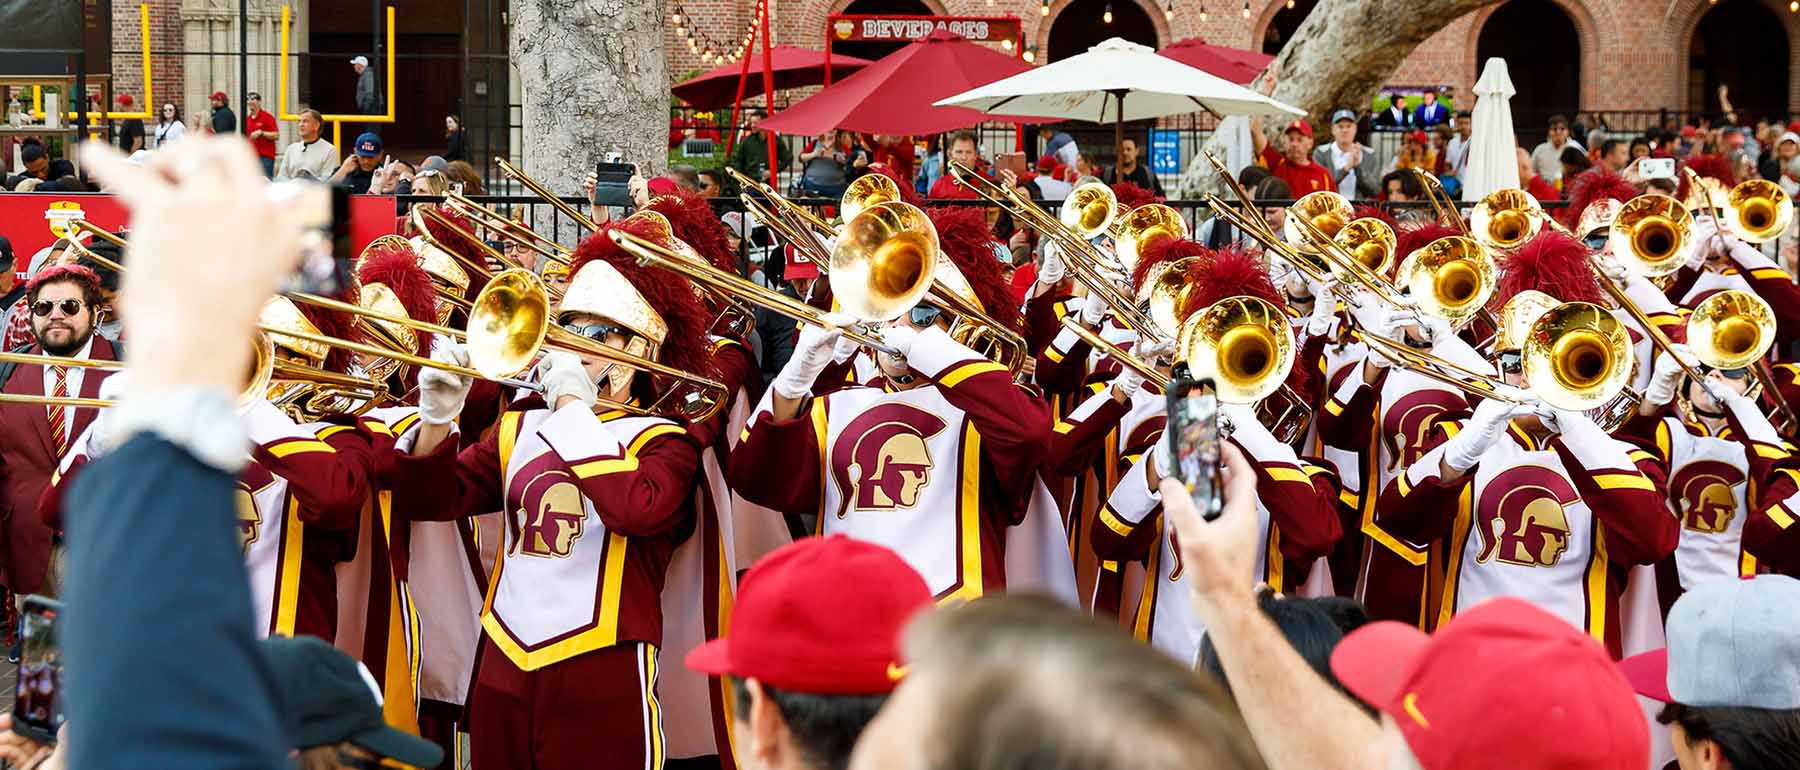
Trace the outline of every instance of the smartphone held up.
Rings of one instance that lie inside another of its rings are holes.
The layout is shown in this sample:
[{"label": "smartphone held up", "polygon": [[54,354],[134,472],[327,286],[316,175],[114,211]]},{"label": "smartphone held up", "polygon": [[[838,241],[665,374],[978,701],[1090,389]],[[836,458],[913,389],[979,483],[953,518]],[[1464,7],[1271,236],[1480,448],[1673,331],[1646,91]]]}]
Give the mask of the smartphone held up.
[{"label": "smartphone held up", "polygon": [[56,600],[36,595],[22,597],[19,621],[19,637],[20,651],[12,718],[13,732],[43,744],[52,745],[64,720],[63,708],[58,694],[62,669],[57,620],[63,605]]},{"label": "smartphone held up", "polygon": [[1223,458],[1220,404],[1211,381],[1177,377],[1166,392],[1168,422],[1162,447],[1172,475],[1188,490],[1203,519],[1211,522],[1223,512]]}]

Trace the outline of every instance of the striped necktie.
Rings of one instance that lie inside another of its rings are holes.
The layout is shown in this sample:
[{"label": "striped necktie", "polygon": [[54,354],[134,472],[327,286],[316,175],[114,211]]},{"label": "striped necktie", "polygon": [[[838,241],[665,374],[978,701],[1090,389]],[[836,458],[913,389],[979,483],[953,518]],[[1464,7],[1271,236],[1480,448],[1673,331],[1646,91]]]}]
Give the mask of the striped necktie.
[{"label": "striped necktie", "polygon": [[[48,407],[48,415],[50,431],[59,459],[67,451],[68,443],[67,407],[57,405]],[[51,366],[55,378],[52,396],[60,398],[68,398],[67,373],[67,366]]]}]

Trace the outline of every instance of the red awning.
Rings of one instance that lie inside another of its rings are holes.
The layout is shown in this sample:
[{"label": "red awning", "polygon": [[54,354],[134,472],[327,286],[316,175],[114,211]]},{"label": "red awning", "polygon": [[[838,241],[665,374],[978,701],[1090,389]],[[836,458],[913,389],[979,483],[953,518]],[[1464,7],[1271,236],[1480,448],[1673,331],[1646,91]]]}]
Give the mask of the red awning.
[{"label": "red awning", "polygon": [[966,108],[933,106],[933,102],[1030,69],[1030,65],[1010,55],[941,30],[924,40],[915,42],[761,122],[758,126],[781,134],[815,135],[834,129],[893,135],[926,135],[970,127],[986,121],[1026,123],[1055,121],[1032,117],[992,116]]},{"label": "red awning", "polygon": [[1274,57],[1268,54],[1207,43],[1198,37],[1181,40],[1159,50],[1159,54],[1237,84],[1247,84],[1259,74]]},{"label": "red awning", "polygon": [[[778,45],[770,49],[771,65],[775,89],[780,90],[823,84],[825,71],[825,56],[823,52],[789,45]],[[671,89],[675,96],[698,108],[728,107],[735,97],[742,64],[735,63],[719,67],[676,85]],[[872,63],[864,59],[834,54],[831,60],[832,78],[836,81]],[[745,95],[762,94],[762,52],[753,53]]]}]

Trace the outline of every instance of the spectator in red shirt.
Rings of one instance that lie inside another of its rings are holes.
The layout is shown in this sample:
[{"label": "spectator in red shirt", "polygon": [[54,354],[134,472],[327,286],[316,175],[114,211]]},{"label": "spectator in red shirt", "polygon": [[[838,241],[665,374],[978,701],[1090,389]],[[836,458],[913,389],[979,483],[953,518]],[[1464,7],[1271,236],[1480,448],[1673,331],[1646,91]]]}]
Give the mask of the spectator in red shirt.
[{"label": "spectator in red shirt", "polygon": [[1560,199],[1560,195],[1555,186],[1536,173],[1530,154],[1522,148],[1516,148],[1519,167],[1519,175],[1524,189],[1539,201],[1551,201]]},{"label": "spectator in red shirt", "polygon": [[[950,159],[980,172],[982,165],[978,144],[974,133],[963,131],[956,134],[951,142]],[[933,199],[960,199],[973,200],[979,197],[973,189],[956,182],[946,166],[945,174],[928,191],[927,197]]]},{"label": "spectator in red shirt", "polygon": [[1274,176],[1285,181],[1296,199],[1312,192],[1336,190],[1329,171],[1311,160],[1314,141],[1312,128],[1306,120],[1302,119],[1291,122],[1283,132],[1284,151],[1279,153],[1270,144],[1262,130],[1260,118],[1253,121],[1251,132],[1257,155]]},{"label": "spectator in red shirt", "polygon": [[858,138],[873,151],[872,162],[884,164],[893,171],[902,179],[913,180],[916,165],[914,140],[911,136],[882,135],[861,134]]},{"label": "spectator in red shirt", "polygon": [[275,117],[270,113],[262,109],[260,93],[252,92],[247,95],[247,110],[244,122],[244,130],[254,149],[262,166],[266,178],[273,178],[276,149],[279,132]]}]

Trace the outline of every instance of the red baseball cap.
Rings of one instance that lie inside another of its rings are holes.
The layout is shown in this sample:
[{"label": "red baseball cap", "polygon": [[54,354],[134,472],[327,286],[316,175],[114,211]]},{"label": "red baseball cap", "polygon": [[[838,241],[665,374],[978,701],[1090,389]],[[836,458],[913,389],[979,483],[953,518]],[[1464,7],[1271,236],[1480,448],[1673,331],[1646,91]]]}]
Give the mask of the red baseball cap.
[{"label": "red baseball cap", "polygon": [[133,97],[129,94],[120,94],[115,97],[115,103],[129,107],[134,103]]},{"label": "red baseball cap", "polygon": [[1649,732],[1633,690],[1602,647],[1565,621],[1517,598],[1498,598],[1464,611],[1430,636],[1407,624],[1390,621],[1371,623],[1345,637],[1332,654],[1331,669],[1348,690],[1392,717],[1421,766],[1427,770],[1513,770],[1520,768],[1581,768],[1585,770],[1641,770],[1649,765]]},{"label": "red baseball cap", "polygon": [[1284,134],[1287,132],[1297,131],[1309,138],[1313,138],[1314,134],[1310,125],[1305,119],[1299,119],[1288,124],[1284,130]]},{"label": "red baseball cap", "polygon": [[783,252],[785,260],[783,275],[785,279],[794,279],[817,278],[820,274],[818,266],[811,260],[801,254],[792,243],[783,245]]},{"label": "red baseball cap", "polygon": [[224,101],[229,99],[226,93],[222,91],[216,91],[211,94],[210,99]]},{"label": "red baseball cap", "polygon": [[668,195],[675,194],[679,186],[672,178],[658,176],[647,180],[646,187],[653,196]]},{"label": "red baseball cap", "polygon": [[872,543],[836,535],[803,539],[768,554],[746,573],[741,583],[728,635],[693,650],[685,660],[690,668],[706,674],[754,678],[780,689],[813,694],[878,694],[890,692],[905,673],[899,654],[901,630],[914,613],[932,604],[932,596],[923,579],[892,550]]}]

